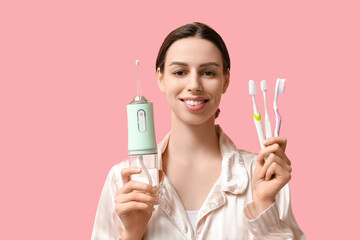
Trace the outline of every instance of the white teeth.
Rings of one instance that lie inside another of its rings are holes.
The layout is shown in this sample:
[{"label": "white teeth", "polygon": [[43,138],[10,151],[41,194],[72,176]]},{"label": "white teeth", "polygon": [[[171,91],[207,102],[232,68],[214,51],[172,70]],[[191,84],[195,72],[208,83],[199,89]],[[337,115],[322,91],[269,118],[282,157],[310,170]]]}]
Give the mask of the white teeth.
[{"label": "white teeth", "polygon": [[198,105],[203,103],[206,101],[199,101],[185,100],[186,103],[190,105]]}]

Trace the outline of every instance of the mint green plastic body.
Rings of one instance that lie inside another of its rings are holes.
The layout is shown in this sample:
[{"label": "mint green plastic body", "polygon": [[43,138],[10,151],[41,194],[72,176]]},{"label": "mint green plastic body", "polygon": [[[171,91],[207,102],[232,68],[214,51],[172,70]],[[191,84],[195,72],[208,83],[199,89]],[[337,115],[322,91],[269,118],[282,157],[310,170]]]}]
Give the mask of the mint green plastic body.
[{"label": "mint green plastic body", "polygon": [[[140,155],[157,154],[157,146],[156,142],[154,125],[153,108],[153,104],[149,102],[147,103],[132,103],[127,105],[128,130],[128,150],[129,156]],[[146,126],[146,131],[142,132],[139,129],[138,117],[138,113],[141,109],[145,112]]]}]

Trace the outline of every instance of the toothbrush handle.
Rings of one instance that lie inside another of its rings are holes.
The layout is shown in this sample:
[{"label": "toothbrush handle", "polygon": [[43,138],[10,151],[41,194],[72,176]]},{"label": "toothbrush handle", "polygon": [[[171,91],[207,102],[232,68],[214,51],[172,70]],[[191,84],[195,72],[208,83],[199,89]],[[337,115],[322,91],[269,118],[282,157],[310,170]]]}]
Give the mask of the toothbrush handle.
[{"label": "toothbrush handle", "polygon": [[279,136],[281,124],[282,119],[280,114],[278,110],[278,109],[275,110],[276,120],[276,124],[274,134],[274,136]]},{"label": "toothbrush handle", "polygon": [[259,112],[258,115],[254,114],[254,121],[258,136],[259,140],[259,141],[261,148],[264,148],[263,141],[265,140],[263,128],[260,114]]},{"label": "toothbrush handle", "polygon": [[272,137],[272,132],[270,119],[267,117],[265,117],[265,126],[266,138],[268,138]]}]

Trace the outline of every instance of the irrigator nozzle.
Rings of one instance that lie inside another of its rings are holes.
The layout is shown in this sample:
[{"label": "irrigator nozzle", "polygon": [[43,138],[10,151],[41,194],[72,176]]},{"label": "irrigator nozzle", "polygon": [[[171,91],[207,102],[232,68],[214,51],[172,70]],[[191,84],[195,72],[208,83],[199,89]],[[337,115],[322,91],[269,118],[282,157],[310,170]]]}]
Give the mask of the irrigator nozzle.
[{"label": "irrigator nozzle", "polygon": [[140,83],[139,70],[139,61],[137,58],[136,62],[137,72],[138,77],[137,75],[137,96],[141,96],[141,87]]}]

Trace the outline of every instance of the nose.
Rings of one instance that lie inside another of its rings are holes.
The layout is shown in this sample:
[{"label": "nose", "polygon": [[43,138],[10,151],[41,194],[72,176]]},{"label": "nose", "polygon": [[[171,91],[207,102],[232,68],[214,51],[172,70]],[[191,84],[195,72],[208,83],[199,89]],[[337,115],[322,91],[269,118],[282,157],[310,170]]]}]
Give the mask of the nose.
[{"label": "nose", "polygon": [[201,92],[203,89],[203,87],[200,76],[197,72],[190,74],[188,82],[187,90],[190,92]]}]

